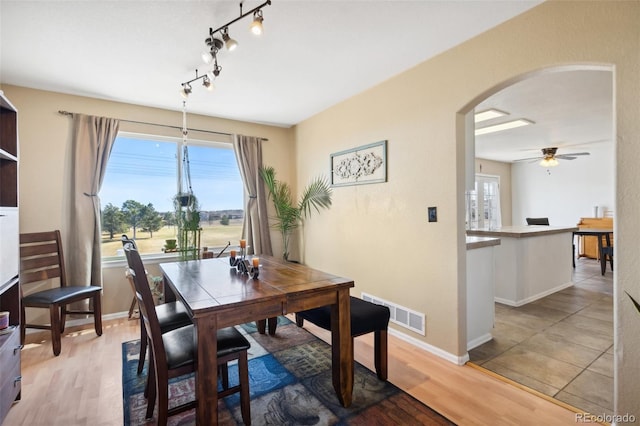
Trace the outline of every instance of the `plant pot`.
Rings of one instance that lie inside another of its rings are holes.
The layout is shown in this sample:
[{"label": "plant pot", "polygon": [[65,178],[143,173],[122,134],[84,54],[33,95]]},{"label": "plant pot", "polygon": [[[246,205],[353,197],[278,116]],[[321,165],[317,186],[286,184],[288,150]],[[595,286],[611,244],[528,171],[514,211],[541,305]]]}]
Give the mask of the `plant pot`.
[{"label": "plant pot", "polygon": [[182,195],[178,197],[180,204],[183,207],[189,206],[189,205],[191,202],[192,195]]},{"label": "plant pot", "polygon": [[166,242],[165,247],[167,249],[174,249],[178,246],[176,244],[177,240],[175,239],[168,239],[164,241]]}]

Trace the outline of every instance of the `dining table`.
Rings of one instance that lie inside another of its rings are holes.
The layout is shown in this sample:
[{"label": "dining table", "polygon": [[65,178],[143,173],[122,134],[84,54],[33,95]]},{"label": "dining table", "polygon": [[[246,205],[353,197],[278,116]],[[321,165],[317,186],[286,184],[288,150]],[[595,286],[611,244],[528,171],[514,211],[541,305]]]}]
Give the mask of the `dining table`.
[{"label": "dining table", "polygon": [[265,319],[331,304],[332,383],[340,405],[347,407],[351,405],[354,379],[353,343],[351,335],[350,312],[350,288],[354,286],[353,280],[317,270],[298,263],[288,262],[272,256],[261,255],[258,260],[257,276],[233,265],[229,258],[215,258],[163,263],[159,264],[165,283],[165,301],[179,300],[184,304],[190,315],[196,330],[197,348],[196,358],[195,389],[197,401],[196,425],[214,425],[218,423],[217,409],[218,405],[217,330],[223,328]]},{"label": "dining table", "polygon": [[[598,253],[601,269],[601,274],[604,275],[606,270],[606,266],[607,258],[610,262],[611,268],[613,272],[613,247],[612,245],[613,229],[606,229],[586,228],[573,231],[573,235],[578,237],[591,236],[597,237],[598,247]],[[574,252],[573,261],[573,266],[575,269],[575,254]],[[602,242],[604,237],[604,243]]]}]

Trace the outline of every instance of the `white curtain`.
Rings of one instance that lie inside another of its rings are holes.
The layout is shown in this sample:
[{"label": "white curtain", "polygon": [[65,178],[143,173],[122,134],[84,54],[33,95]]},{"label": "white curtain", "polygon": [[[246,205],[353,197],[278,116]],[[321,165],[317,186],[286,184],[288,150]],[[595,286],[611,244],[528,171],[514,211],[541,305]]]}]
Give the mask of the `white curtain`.
[{"label": "white curtain", "polygon": [[259,171],[262,166],[262,138],[234,135],[233,144],[240,172],[244,185],[246,202],[242,235],[247,241],[250,253],[272,255],[272,250],[268,220],[268,214],[264,184],[261,179]]},{"label": "white curtain", "polygon": [[109,156],[119,129],[119,120],[73,113],[73,117],[70,189],[70,209],[67,240],[68,244],[65,254],[67,265],[67,276],[70,285],[102,285],[101,256],[101,233],[100,214],[101,208],[98,193],[101,186]]}]

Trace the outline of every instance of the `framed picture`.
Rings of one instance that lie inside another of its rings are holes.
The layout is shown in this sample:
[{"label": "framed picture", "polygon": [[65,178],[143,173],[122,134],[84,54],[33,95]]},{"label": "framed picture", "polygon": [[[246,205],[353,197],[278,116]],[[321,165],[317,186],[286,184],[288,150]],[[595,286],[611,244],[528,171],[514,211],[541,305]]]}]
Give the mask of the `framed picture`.
[{"label": "framed picture", "polygon": [[343,186],[386,182],[386,159],[387,141],[383,140],[378,142],[331,154],[330,162],[331,172],[331,186]]}]

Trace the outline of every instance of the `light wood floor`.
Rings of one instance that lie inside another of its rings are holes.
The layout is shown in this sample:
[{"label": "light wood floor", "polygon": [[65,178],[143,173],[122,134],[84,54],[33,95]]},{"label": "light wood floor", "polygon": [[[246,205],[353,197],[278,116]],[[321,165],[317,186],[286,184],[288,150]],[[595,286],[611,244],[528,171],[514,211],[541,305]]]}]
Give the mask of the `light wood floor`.
[{"label": "light wood floor", "polygon": [[[67,332],[62,342],[62,352],[57,358],[52,355],[50,342],[45,334],[29,335],[22,353],[22,400],[12,407],[3,426],[24,425],[34,426],[45,425],[122,425],[121,343],[139,337],[138,321],[120,320],[105,321],[103,336],[97,337],[92,328]],[[576,415],[569,410],[469,366],[457,366],[413,346],[393,336],[389,336],[389,380],[459,425],[576,425]],[[355,350],[356,360],[373,370],[373,340],[370,335],[356,338]],[[305,327],[327,341],[328,333],[306,322]]]}]

